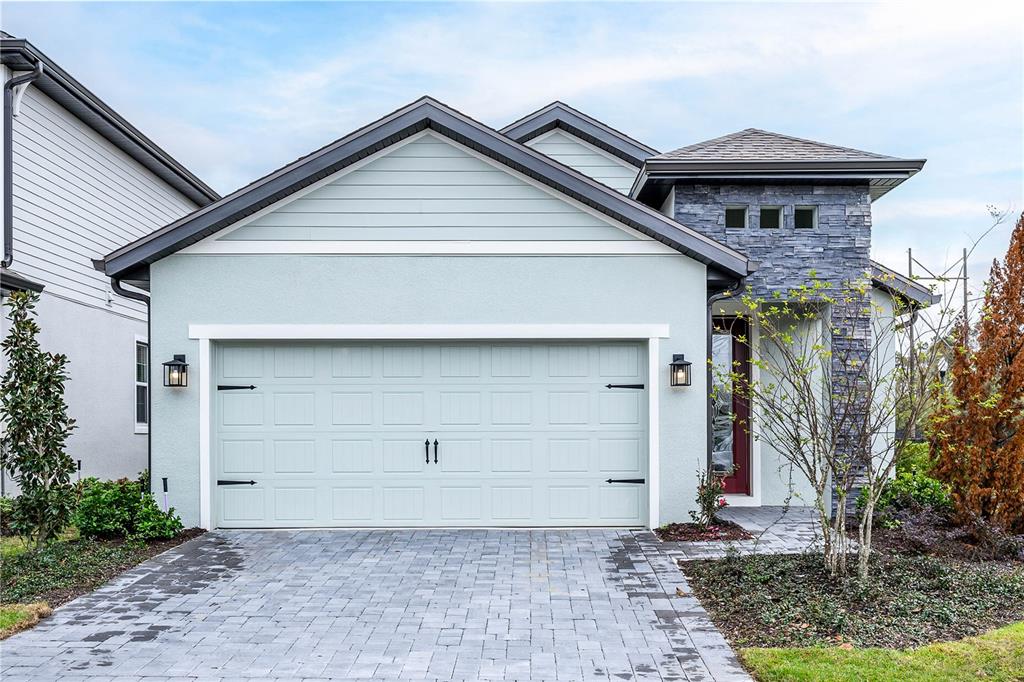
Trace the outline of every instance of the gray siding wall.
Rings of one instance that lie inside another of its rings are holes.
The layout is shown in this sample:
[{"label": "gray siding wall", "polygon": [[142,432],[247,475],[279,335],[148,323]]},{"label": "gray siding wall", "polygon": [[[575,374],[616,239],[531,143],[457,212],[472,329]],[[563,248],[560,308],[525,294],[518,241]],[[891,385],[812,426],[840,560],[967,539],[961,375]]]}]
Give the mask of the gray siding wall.
[{"label": "gray siding wall", "polygon": [[[600,257],[590,256],[513,257],[467,256],[219,256],[178,254],[155,263],[152,268],[154,358],[161,359],[185,352],[190,363],[190,386],[183,390],[154,386],[153,476],[170,478],[170,499],[188,525],[199,522],[199,393],[198,342],[188,338],[189,323],[362,324],[634,324],[668,323],[672,338],[661,339],[658,369],[666,373],[673,352],[700,357],[705,347],[706,267],[681,255]],[[706,459],[706,389],[704,372],[695,372],[692,387],[672,389],[663,382],[660,394],[661,521],[684,521],[693,503],[695,472]]]},{"label": "gray siding wall", "polygon": [[628,193],[639,169],[632,165],[586,143],[570,134],[560,130],[556,130],[526,142],[526,145],[622,193]]},{"label": "gray siding wall", "polygon": [[636,239],[633,235],[525,181],[502,168],[474,156],[461,147],[435,135],[428,134],[388,151],[353,171],[337,174],[333,180],[306,194],[280,204],[276,208],[225,234],[219,240],[413,241],[459,241],[582,240],[607,241]]},{"label": "gray siding wall", "polygon": [[[11,269],[45,285],[38,308],[44,349],[69,355],[71,362],[67,398],[71,414],[78,420],[78,428],[68,445],[74,458],[83,460],[84,474],[104,477],[135,476],[146,464],[146,435],[134,433],[134,337],[147,335],[145,306],[113,294],[107,277],[93,269],[91,261],[197,208],[193,203],[34,87],[29,85],[13,125],[13,180],[14,262]],[[11,74],[4,66],[2,76],[6,80]],[[5,317],[2,332],[8,331]]]}]

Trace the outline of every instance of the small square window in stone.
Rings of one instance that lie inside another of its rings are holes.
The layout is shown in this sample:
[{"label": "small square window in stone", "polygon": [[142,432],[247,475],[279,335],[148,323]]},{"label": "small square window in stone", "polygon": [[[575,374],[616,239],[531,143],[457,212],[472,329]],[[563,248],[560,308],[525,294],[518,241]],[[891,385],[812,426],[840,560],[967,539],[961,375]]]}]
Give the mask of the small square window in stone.
[{"label": "small square window in stone", "polygon": [[725,214],[726,228],[745,228],[747,225],[747,207],[727,207],[725,210]]},{"label": "small square window in stone", "polygon": [[815,207],[796,207],[794,213],[794,224],[796,229],[812,229],[817,227],[817,211]]},{"label": "small square window in stone", "polygon": [[780,207],[762,207],[760,210],[760,227],[768,229],[776,229],[781,226],[782,210]]}]

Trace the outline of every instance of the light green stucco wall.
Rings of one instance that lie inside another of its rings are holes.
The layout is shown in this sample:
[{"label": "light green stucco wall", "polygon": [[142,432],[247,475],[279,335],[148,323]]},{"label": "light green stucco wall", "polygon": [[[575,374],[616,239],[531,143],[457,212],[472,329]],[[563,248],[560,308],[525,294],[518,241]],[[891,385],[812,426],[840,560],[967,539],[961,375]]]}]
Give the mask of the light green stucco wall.
[{"label": "light green stucco wall", "polygon": [[153,386],[153,480],[169,477],[171,504],[177,508],[187,526],[199,524],[199,409],[198,342],[188,338],[188,324],[669,324],[671,337],[660,341],[659,370],[667,383],[667,366],[673,353],[685,353],[694,363],[693,386],[674,390],[663,383],[659,394],[661,522],[685,520],[693,501],[696,470],[706,462],[706,385],[702,368],[705,351],[705,266],[681,255],[596,257],[592,256],[509,257],[473,256],[305,256],[293,255],[225,256],[178,254],[152,264],[152,355],[155,366],[177,353],[185,353],[191,365],[190,387],[177,389]]}]

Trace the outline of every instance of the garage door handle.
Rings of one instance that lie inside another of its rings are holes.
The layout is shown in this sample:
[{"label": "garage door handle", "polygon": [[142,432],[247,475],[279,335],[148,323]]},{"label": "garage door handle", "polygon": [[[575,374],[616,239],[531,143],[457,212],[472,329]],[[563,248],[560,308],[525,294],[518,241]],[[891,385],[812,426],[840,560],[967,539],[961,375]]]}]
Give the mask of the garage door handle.
[{"label": "garage door handle", "polygon": [[434,463],[437,464],[438,462],[438,441],[439,440],[435,439],[434,444]]},{"label": "garage door handle", "polygon": [[240,390],[255,390],[256,387],[253,385],[217,385],[217,391]]},{"label": "garage door handle", "polygon": [[607,384],[606,387],[608,389],[634,389],[641,390],[645,388],[645,384]]},{"label": "garage door handle", "polygon": [[639,484],[645,484],[645,478],[625,479],[612,479],[610,478],[606,480],[606,483],[616,483]]},{"label": "garage door handle", "polygon": [[257,481],[251,480],[247,481],[241,480],[217,480],[217,486],[228,485],[255,485]]},{"label": "garage door handle", "polygon": [[430,462],[430,452],[429,454],[430,443],[429,439],[425,439],[425,460],[428,465]]}]

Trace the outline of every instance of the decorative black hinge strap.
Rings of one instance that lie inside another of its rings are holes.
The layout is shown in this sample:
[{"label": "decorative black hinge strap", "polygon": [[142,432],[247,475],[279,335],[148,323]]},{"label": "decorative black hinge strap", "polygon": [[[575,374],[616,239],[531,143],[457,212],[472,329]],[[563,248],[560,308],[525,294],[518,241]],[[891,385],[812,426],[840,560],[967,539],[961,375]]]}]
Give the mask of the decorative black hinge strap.
[{"label": "decorative black hinge strap", "polygon": [[605,388],[612,389],[644,389],[646,384],[607,384]]},{"label": "decorative black hinge strap", "polygon": [[256,387],[253,385],[217,385],[217,390],[221,391],[234,390],[254,390]]},{"label": "decorative black hinge strap", "polygon": [[617,483],[640,484],[645,484],[645,478],[625,479],[612,479],[610,478],[606,480],[606,483]]},{"label": "decorative black hinge strap", "polygon": [[247,481],[241,480],[217,480],[217,485],[221,486],[224,485],[255,485],[257,481],[251,480]]}]

